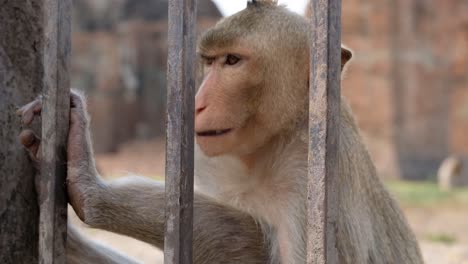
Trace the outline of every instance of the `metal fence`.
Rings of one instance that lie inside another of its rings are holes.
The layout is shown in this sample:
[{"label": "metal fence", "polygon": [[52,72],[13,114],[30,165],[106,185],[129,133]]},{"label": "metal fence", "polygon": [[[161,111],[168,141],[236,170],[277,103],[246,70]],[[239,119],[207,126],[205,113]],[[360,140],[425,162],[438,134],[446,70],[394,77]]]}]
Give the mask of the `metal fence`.
[{"label": "metal fence", "polygon": [[67,199],[65,182],[66,178],[66,148],[69,122],[70,86],[70,81],[69,77],[70,69],[71,41],[71,18],[72,0],[44,0],[43,5],[43,35],[44,39],[43,68],[43,98],[40,172],[38,176],[39,187],[38,200],[40,210],[39,217],[39,250],[38,254],[39,262],[44,264],[59,263],[66,263],[65,247],[67,231]]},{"label": "metal fence", "polygon": [[[337,257],[335,231],[337,214],[336,195],[336,182],[339,163],[337,157],[338,146],[340,101],[340,70],[341,0],[313,0],[312,5],[311,27],[312,37],[310,53],[311,65],[310,79],[308,199],[308,235],[307,264],[338,263]],[[166,209],[165,264],[192,263],[194,143],[194,98],[196,78],[195,64],[196,16],[197,0],[169,0],[169,29],[168,80],[166,163]],[[65,263],[65,254],[67,211],[65,183],[66,171],[65,140],[68,128],[70,54],[72,0],[42,0],[41,5],[43,13],[43,33],[44,49],[42,54],[44,106],[43,110],[41,176],[38,182],[43,190],[38,198],[40,204],[38,254],[40,263]]]},{"label": "metal fence", "polygon": [[[311,23],[312,39],[310,53],[311,64],[310,81],[309,142],[308,224],[308,247],[307,264],[338,263],[335,232],[337,212],[336,197],[336,183],[339,163],[337,156],[338,147],[340,100],[341,34],[341,0],[313,0],[312,4]],[[191,263],[192,251],[193,181],[193,111],[195,75],[194,64],[196,5],[197,0],[171,0],[169,6],[168,102],[166,169],[166,214],[165,264]]]},{"label": "metal fence", "polygon": [[311,6],[311,25],[312,37],[310,53],[311,64],[309,102],[309,129],[308,172],[309,178],[308,187],[307,264],[338,263],[338,258],[336,246],[337,196],[337,184],[339,169],[338,151],[340,106],[341,92],[340,88],[341,60],[341,0],[313,0]]}]

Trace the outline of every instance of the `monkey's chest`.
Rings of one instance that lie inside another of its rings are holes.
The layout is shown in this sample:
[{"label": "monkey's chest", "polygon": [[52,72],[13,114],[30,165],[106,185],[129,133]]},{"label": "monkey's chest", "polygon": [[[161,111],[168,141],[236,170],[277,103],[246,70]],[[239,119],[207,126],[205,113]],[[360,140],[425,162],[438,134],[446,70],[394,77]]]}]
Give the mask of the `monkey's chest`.
[{"label": "monkey's chest", "polygon": [[291,209],[290,203],[291,197],[286,190],[279,190],[271,186],[242,183],[244,184],[235,185],[231,184],[220,187],[214,192],[210,194],[219,201],[221,201],[231,206],[249,214],[273,227],[278,227],[284,224],[285,220],[284,217],[290,214],[289,210]]},{"label": "monkey's chest", "polygon": [[301,197],[295,190],[301,189],[293,185],[298,182],[289,180],[285,177],[267,177],[263,175],[247,174],[245,170],[237,168],[235,169],[231,168],[227,170],[218,169],[214,170],[206,170],[201,174],[197,174],[197,190],[220,201],[249,214],[270,224],[277,225],[275,224],[283,221],[284,215],[289,213],[290,209],[301,203],[297,201]]},{"label": "monkey's chest", "polygon": [[243,179],[238,181],[231,177],[227,179],[218,177],[214,178],[210,178],[210,180],[204,179],[205,185],[199,186],[198,190],[211,197],[251,215],[266,229],[264,231],[271,241],[272,254],[277,260],[281,259],[281,263],[301,263],[290,259],[294,256],[302,256],[304,248],[300,241],[303,241],[305,216],[304,197],[299,193],[293,191],[301,188],[290,186],[291,181],[282,183],[274,182],[259,182],[247,177],[243,178],[239,177],[236,179]]},{"label": "monkey's chest", "polygon": [[293,256],[302,256],[303,252],[301,241],[304,241],[303,235],[305,234],[303,227],[304,220],[301,213],[304,209],[291,204],[291,197],[286,193],[274,193],[270,191],[260,190],[254,192],[243,193],[224,200],[231,205],[251,215],[261,222],[265,232],[267,237],[269,237],[272,249],[276,253],[272,253],[277,259],[281,259],[280,263],[301,263],[293,260]]}]

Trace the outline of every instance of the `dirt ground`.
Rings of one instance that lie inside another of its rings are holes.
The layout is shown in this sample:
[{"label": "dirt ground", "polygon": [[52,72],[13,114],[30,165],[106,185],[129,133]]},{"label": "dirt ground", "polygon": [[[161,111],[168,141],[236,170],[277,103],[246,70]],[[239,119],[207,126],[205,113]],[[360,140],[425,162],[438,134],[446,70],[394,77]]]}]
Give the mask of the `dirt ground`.
[{"label": "dirt ground", "polygon": [[[454,208],[439,208],[435,209],[423,208],[403,208],[405,214],[413,230],[418,238],[420,245],[426,264],[468,264],[468,208]],[[446,236],[455,241],[447,243],[448,242],[437,241],[438,235],[442,238]]]},{"label": "dirt ground", "polygon": [[[427,208],[409,207],[403,209],[410,224],[418,238],[426,264],[468,264],[468,208],[453,207],[441,208]],[[98,155],[97,159],[98,169],[105,178],[110,179],[124,176],[130,174],[137,174],[162,179],[164,172],[164,140],[155,140],[148,142],[133,142],[123,146],[119,152],[112,154]],[[145,263],[163,263],[163,257],[162,252],[142,242],[126,237],[98,230],[86,228],[76,217],[72,216],[73,221],[87,234],[94,239],[131,256]]]}]

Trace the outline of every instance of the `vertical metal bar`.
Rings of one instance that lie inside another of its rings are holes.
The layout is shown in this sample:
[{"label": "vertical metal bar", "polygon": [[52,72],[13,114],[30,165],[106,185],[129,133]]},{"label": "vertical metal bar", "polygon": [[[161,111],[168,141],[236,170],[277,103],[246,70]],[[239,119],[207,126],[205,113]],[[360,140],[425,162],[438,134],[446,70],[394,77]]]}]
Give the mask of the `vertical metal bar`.
[{"label": "vertical metal bar", "polygon": [[193,206],[194,134],[194,104],[195,78],[195,50],[196,0],[169,0],[168,63],[167,81],[168,87],[167,113],[166,150],[166,217],[164,253],[165,264],[192,263]]},{"label": "vertical metal bar", "polygon": [[70,99],[69,95],[70,83],[69,77],[71,42],[71,0],[45,0],[42,5],[44,29],[43,78],[42,138],[41,145],[41,171],[38,179],[40,212],[39,223],[39,263],[49,264],[54,263],[66,263],[65,248],[67,230],[67,206],[65,182],[66,178],[66,149],[69,120],[69,107]]},{"label": "vertical metal bar", "polygon": [[337,184],[339,169],[338,149],[339,137],[340,98],[341,36],[341,0],[312,0],[311,5],[311,28],[312,32],[311,47],[310,99],[309,112],[309,159],[308,208],[308,237],[307,264],[313,264],[338,263],[336,244],[337,198]]}]

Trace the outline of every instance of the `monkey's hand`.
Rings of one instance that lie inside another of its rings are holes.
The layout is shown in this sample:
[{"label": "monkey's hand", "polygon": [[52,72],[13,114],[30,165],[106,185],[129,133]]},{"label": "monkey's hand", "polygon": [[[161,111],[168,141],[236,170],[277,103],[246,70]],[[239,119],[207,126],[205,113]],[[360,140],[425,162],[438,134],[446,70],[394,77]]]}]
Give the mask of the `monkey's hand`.
[{"label": "monkey's hand", "polygon": [[[87,201],[98,188],[103,187],[103,184],[96,171],[91,142],[89,128],[89,118],[86,109],[86,104],[83,96],[72,90],[70,94],[70,119],[67,148],[67,164],[68,168],[67,183],[68,194],[70,202],[79,217],[84,221],[85,215],[85,210]],[[27,148],[31,158],[37,166],[40,159],[40,140],[31,130],[27,129],[20,132],[20,142]],[[31,124],[35,117],[41,114],[42,108],[42,98],[40,95],[37,99],[20,108],[17,112],[22,118],[23,125],[27,125]]]}]

